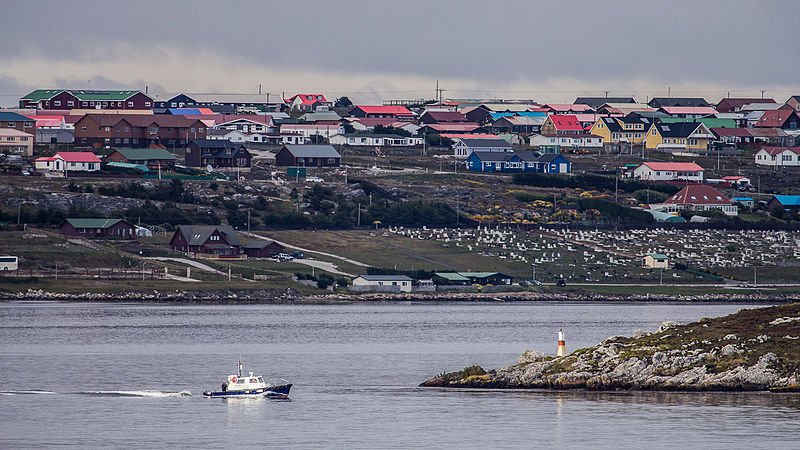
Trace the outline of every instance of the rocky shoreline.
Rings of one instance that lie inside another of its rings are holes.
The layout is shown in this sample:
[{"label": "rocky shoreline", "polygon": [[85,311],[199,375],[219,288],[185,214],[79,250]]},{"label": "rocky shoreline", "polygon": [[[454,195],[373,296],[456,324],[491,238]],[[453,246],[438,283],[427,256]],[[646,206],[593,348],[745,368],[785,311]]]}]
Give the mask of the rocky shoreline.
[{"label": "rocky shoreline", "polygon": [[605,294],[586,292],[518,292],[478,293],[441,292],[423,293],[351,293],[347,292],[318,295],[307,295],[290,288],[280,289],[229,290],[182,290],[164,291],[152,290],[121,292],[96,292],[74,293],[46,291],[41,289],[31,289],[16,293],[0,292],[0,301],[31,301],[35,300],[56,301],[91,301],[126,302],[137,301],[189,303],[245,303],[249,304],[292,303],[324,303],[383,302],[500,302],[563,301],[652,302],[696,302],[787,303],[800,301],[800,294],[784,294],[768,292],[738,293],[718,293],[687,295],[645,294]]},{"label": "rocky shoreline", "polygon": [[423,387],[502,389],[553,389],[694,391],[753,391],[800,392],[800,302],[772,307],[744,310],[732,315],[681,325],[666,322],[654,333],[639,332],[635,337],[612,337],[592,347],[577,350],[562,357],[554,357],[530,350],[522,354],[516,364],[497,370],[487,371],[476,365],[459,371],[441,374],[422,383]]}]

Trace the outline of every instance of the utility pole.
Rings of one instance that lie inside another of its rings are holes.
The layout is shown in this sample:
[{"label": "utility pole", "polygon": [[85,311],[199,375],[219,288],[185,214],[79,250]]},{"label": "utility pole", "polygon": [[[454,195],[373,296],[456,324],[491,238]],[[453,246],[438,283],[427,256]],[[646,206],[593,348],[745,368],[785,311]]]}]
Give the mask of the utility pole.
[{"label": "utility pole", "polygon": [[761,99],[764,99],[764,95],[766,91],[762,89],[760,92],[761,92]]},{"label": "utility pole", "polygon": [[251,221],[251,212],[249,209],[247,212],[248,217],[247,218],[247,230],[249,234],[251,227],[250,229]]},{"label": "utility pole", "polygon": [[357,227],[360,227],[361,213],[361,205],[359,201],[358,205],[357,218]]}]

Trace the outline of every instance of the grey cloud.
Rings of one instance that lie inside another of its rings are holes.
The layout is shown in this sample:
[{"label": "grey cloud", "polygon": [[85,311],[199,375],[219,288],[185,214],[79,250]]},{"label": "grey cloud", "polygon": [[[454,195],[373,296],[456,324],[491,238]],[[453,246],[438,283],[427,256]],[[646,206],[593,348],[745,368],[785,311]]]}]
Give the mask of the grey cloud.
[{"label": "grey cloud", "polygon": [[[327,72],[392,74],[431,78],[456,78],[496,87],[508,83],[535,85],[541,80],[566,77],[588,81],[598,80],[624,89],[628,79],[650,79],[660,83],[697,83],[738,86],[795,85],[800,62],[795,48],[798,35],[795,23],[800,3],[792,0],[776,1],[675,0],[666,2],[634,0],[608,2],[454,1],[310,1],[306,2],[218,1],[163,1],[99,2],[86,0],[15,2],[5,6],[0,26],[16,45],[0,47],[0,57],[39,54],[55,59],[80,58],[90,64],[114,53],[116,44],[132,44],[145,49],[165,46],[191,54],[209,51],[271,67],[323,74]],[[207,85],[225,90],[225,80],[208,80]],[[32,34],[30,23],[64,24],[37,28]],[[159,60],[142,61],[143,70]]]}]

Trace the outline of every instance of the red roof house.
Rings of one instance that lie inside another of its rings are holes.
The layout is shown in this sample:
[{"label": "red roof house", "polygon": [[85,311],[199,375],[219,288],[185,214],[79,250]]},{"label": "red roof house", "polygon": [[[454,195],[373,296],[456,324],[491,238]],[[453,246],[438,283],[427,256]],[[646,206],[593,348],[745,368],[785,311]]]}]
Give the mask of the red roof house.
[{"label": "red roof house", "polygon": [[702,210],[711,210],[716,209],[720,210],[727,215],[738,215],[738,207],[732,204],[731,200],[725,195],[711,186],[700,184],[693,185],[688,185],[678,192],[664,201],[665,209],[668,212],[676,212],[683,209]]},{"label": "red roof house", "polygon": [[541,128],[541,135],[580,134],[584,132],[584,128],[575,115],[550,115],[545,121]]},{"label": "red roof house", "polygon": [[755,127],[764,128],[800,129],[800,118],[796,111],[788,109],[778,109],[780,110],[765,111],[759,120],[754,125]]},{"label": "red roof house", "polygon": [[323,94],[297,94],[284,101],[289,104],[291,108],[304,111],[311,111],[315,110],[321,106],[330,107],[334,104],[328,101]]},{"label": "red roof house", "polygon": [[351,116],[359,118],[393,118],[399,120],[414,120],[414,114],[407,108],[403,106],[387,106],[359,105],[352,108],[350,112]]}]

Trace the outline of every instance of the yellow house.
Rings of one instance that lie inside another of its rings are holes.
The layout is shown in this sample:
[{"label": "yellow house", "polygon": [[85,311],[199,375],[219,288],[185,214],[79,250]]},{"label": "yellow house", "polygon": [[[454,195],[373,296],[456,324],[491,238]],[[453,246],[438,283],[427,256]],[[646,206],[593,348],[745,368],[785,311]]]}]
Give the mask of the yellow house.
[{"label": "yellow house", "polygon": [[641,144],[645,139],[648,127],[650,123],[638,115],[632,114],[625,117],[601,117],[594,123],[590,130],[591,134],[602,137],[604,144],[616,143],[625,142],[623,143]]},{"label": "yellow house", "polygon": [[646,148],[652,150],[659,149],[708,151],[709,143],[714,137],[708,128],[703,124],[698,122],[679,122],[677,123],[659,123],[651,125],[646,135],[645,144]]}]

